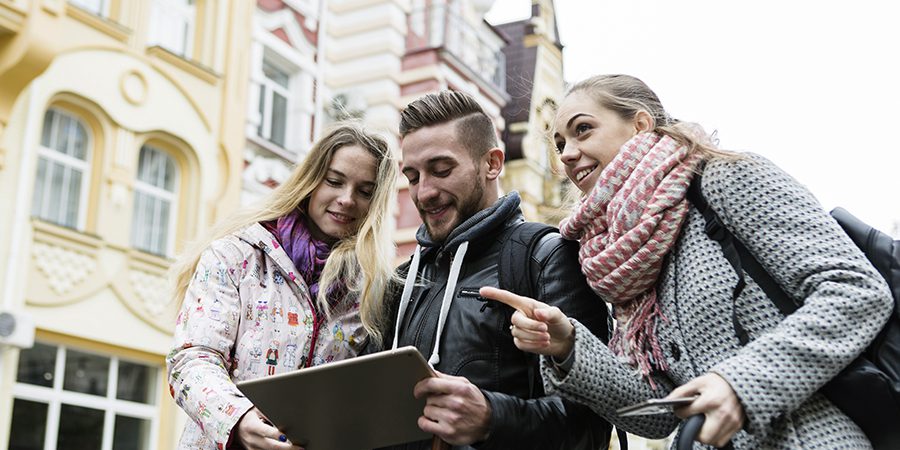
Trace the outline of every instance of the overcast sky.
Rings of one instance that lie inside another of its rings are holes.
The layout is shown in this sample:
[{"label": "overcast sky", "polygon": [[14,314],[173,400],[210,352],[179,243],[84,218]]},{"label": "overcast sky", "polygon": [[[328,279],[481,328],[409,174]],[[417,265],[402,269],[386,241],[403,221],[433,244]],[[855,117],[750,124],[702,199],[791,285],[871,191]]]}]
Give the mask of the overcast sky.
[{"label": "overcast sky", "polygon": [[[900,1],[765,0],[735,2],[714,0],[556,0],[558,26],[564,49],[564,76],[569,83],[598,73],[627,73],[643,79],[659,96],[673,117],[699,123],[709,131],[718,130],[721,148],[755,152],[768,157],[808,187],[827,209],[842,205],[862,219],[900,238],[900,228],[900,125]],[[530,13],[530,0],[497,0],[487,18],[493,24],[526,18]]]}]

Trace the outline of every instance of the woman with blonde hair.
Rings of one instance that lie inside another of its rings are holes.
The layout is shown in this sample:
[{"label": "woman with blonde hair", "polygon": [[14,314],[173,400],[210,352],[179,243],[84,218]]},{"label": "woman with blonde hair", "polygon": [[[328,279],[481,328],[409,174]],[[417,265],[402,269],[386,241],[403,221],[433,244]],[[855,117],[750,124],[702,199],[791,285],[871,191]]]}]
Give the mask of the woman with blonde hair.
[{"label": "woman with blonde hair", "polygon": [[[698,441],[720,447],[731,441],[737,449],[866,448],[871,444],[858,426],[817,390],[855,359],[875,336],[891,312],[892,300],[885,281],[851,240],[802,185],[760,155],[719,151],[699,126],[676,121],[667,114],[655,93],[639,79],[625,75],[599,75],[576,84],[563,100],[557,114],[554,139],[566,174],[583,195],[560,227],[563,236],[580,242],[579,261],[592,289],[611,306],[617,324],[608,347],[576,320],[569,320],[558,309],[498,289],[483,287],[480,294],[518,308],[512,319],[514,341],[520,349],[542,354],[542,374],[547,391],[587,405],[621,429],[654,439],[668,436],[685,416],[705,414]],[[745,275],[743,287],[719,244],[708,237],[703,214],[687,195],[697,177],[697,187],[723,224],[801,307],[784,317],[752,278]],[[620,407],[664,396],[697,398],[674,413],[626,417],[615,414]]]},{"label": "woman with blonde hair", "polygon": [[385,323],[384,293],[392,279],[393,247],[387,227],[397,173],[397,162],[383,139],[352,123],[338,124],[314,145],[304,161],[296,167],[291,176],[267,197],[261,207],[236,214],[214,230],[207,239],[185,253],[174,267],[175,298],[183,303],[176,321],[175,344],[167,359],[171,395],[191,418],[179,443],[182,449],[223,449],[235,445],[248,449],[295,449],[236,388],[235,382],[281,373],[355,356],[368,338],[380,343]]}]

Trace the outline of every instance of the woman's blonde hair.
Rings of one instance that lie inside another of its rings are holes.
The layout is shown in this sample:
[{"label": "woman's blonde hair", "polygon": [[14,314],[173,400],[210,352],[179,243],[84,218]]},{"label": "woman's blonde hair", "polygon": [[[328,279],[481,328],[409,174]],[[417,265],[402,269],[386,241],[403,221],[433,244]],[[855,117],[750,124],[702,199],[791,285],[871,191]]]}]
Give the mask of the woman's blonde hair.
[{"label": "woman's blonde hair", "polygon": [[633,76],[621,74],[594,75],[571,86],[565,97],[578,92],[583,92],[598,101],[601,106],[614,112],[625,120],[632,120],[639,111],[646,111],[655,122],[653,132],[669,136],[680,144],[689,146],[689,152],[699,152],[705,160],[713,156],[734,158],[734,153],[717,149],[712,138],[699,131],[699,125],[679,121],[671,117],[666,111],[658,97],[643,81]]},{"label": "woman's blonde hair", "polygon": [[341,239],[334,245],[320,277],[317,303],[327,315],[331,313],[326,296],[332,286],[342,283],[359,298],[362,323],[375,342],[380,342],[387,321],[384,297],[393,276],[393,260],[395,249],[387,228],[398,175],[397,161],[383,138],[367,131],[357,123],[343,122],[336,125],[312,147],[304,161],[296,166],[290,177],[270,194],[259,207],[239,211],[214,227],[206,237],[192,244],[171,268],[175,301],[183,301],[194,272],[204,250],[215,240],[235,232],[253,224],[277,219],[304,207],[313,192],[324,179],[335,152],[342,147],[358,145],[375,157],[377,167],[376,186],[371,199],[369,212],[355,234]]}]

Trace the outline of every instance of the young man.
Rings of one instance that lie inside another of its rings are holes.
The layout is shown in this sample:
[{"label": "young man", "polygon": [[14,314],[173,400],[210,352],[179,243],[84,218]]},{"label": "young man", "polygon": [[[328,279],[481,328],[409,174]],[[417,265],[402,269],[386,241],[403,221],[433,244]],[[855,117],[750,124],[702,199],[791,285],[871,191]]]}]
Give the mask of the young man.
[{"label": "young man", "polygon": [[[410,263],[400,267],[400,275],[408,280],[391,300],[393,324],[384,347],[415,345],[439,373],[438,377],[424,380],[415,387],[415,396],[428,399],[418,426],[458,448],[544,449],[607,449],[611,426],[584,406],[544,395],[537,359],[516,349],[510,333],[511,308],[476,296],[480,286],[499,286],[498,269],[501,245],[516,225],[524,221],[516,191],[499,198],[498,179],[504,163],[504,152],[498,148],[494,124],[474,99],[464,93],[447,91],[425,96],[411,103],[401,114],[401,171],[409,181],[410,195],[425,224],[417,231],[417,253]],[[577,258],[577,243],[562,240],[558,233],[550,233],[540,240],[528,261],[521,261],[516,270],[531,270],[535,281],[532,290],[539,300],[558,307],[570,317],[575,317],[604,339],[607,335],[607,311],[602,301],[596,298],[584,280]],[[397,448],[431,448],[428,440]]]}]

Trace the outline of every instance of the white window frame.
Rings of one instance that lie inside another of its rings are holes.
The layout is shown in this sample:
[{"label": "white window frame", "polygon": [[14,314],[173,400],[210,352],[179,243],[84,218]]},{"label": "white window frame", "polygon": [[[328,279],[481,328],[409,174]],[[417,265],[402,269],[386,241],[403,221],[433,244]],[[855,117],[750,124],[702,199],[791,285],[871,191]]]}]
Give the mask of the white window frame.
[{"label": "white window frame", "polygon": [[[145,143],[138,152],[138,165],[134,183],[135,199],[133,208],[137,208],[136,201],[138,191],[153,198],[169,202],[169,223],[164,225],[166,230],[165,241],[162,256],[168,256],[173,253],[175,232],[178,218],[178,202],[181,171],[177,161],[171,154],[156,147]],[[174,168],[173,183],[173,191],[168,191],[164,188],[158,187],[139,179],[141,155],[145,150],[156,153],[170,160]],[[151,243],[150,248],[139,247],[136,242],[137,237],[147,232],[146,222],[143,218],[143,212],[133,209],[132,220],[132,246],[142,251],[154,254],[160,254],[154,250],[159,246]],[[160,212],[156,211],[155,218],[159,217]],[[140,221],[138,216],[140,212]]]},{"label": "white window frame", "polygon": [[99,7],[95,8],[87,4],[91,0],[68,0],[69,3],[83,10],[104,18],[108,18],[110,5],[110,0],[97,0],[99,3]]},{"label": "white window frame", "polygon": [[[293,107],[294,101],[292,88],[296,82],[297,71],[288,70],[269,55],[264,55],[260,68],[261,77],[258,87],[258,95],[265,95],[262,99],[263,108],[257,135],[261,138],[279,147],[288,148],[290,131],[288,125],[292,123]],[[284,121],[285,125],[284,142],[278,143],[272,140],[272,132],[273,100],[275,92],[285,98],[285,114]],[[264,69],[267,65],[287,76],[287,86],[283,86],[267,76]]]},{"label": "white window frame", "polygon": [[[321,76],[320,69],[316,61],[317,48],[307,39],[297,21],[295,14],[288,8],[272,13],[266,13],[257,8],[254,14],[252,40],[250,51],[251,76],[247,107],[247,119],[245,133],[248,143],[252,146],[292,162],[301,160],[313,143],[313,117],[317,115],[315,99],[317,95],[326,95],[327,88],[324,83],[319,83],[318,92],[314,88],[317,77]],[[272,143],[259,135],[258,128],[262,121],[259,111],[259,85],[264,80],[262,68],[264,59],[274,62],[275,66],[280,68],[291,75],[289,89],[291,94],[288,107],[288,124],[284,148]],[[290,44],[277,36],[273,31],[281,29],[286,33]],[[322,119],[316,116],[315,123],[320,124]]]},{"label": "white window frame", "polygon": [[[76,170],[80,170],[82,174],[76,223],[71,227],[77,230],[83,230],[86,218],[90,186],[93,139],[89,128],[79,116],[57,107],[50,107],[42,117],[41,135],[43,135],[43,119],[47,112],[52,111],[55,115],[51,126],[57,127],[59,122],[59,116],[65,116],[77,123],[83,130],[85,134],[85,159],[81,160],[77,158],[61,152],[51,147],[44,147],[41,137],[37,152],[39,161],[42,157],[49,162],[55,162]],[[32,197],[32,216],[65,227],[69,226],[47,218],[50,214],[49,210],[54,206],[48,201],[42,201],[39,214],[34,215],[34,191]],[[43,189],[44,195],[49,192],[53,177],[45,175],[43,182]],[[51,131],[51,144],[58,138],[57,133]],[[70,172],[67,172],[62,185],[67,186]],[[63,189],[62,195],[67,199],[69,194],[67,189]],[[59,208],[66,204],[61,197],[60,204],[55,206]],[[35,183],[37,183],[37,168],[35,168]]]},{"label": "white window frame", "polygon": [[[112,450],[115,420],[116,415],[122,415],[150,421],[150,430],[147,449],[158,448],[158,433],[160,418],[157,392],[152,392],[152,403],[145,404],[116,399],[119,361],[124,359],[117,356],[93,352],[78,348],[72,348],[78,352],[96,355],[110,360],[106,395],[102,397],[93,395],[63,390],[67,346],[51,343],[44,344],[57,347],[53,387],[40,386],[16,381],[13,386],[13,398],[48,404],[44,444],[44,450],[55,450],[57,445],[60,415],[62,404],[95,409],[104,411],[103,437],[101,450]],[[161,369],[145,362],[127,360],[155,369],[154,378],[149,385],[158,388]]]},{"label": "white window frame", "polygon": [[[196,28],[196,0],[153,0],[151,7],[148,41],[148,46],[156,45],[164,48],[187,59],[192,58]],[[169,37],[172,25],[166,26],[168,20],[178,20],[177,26],[185,26],[183,42],[174,45]]]}]

